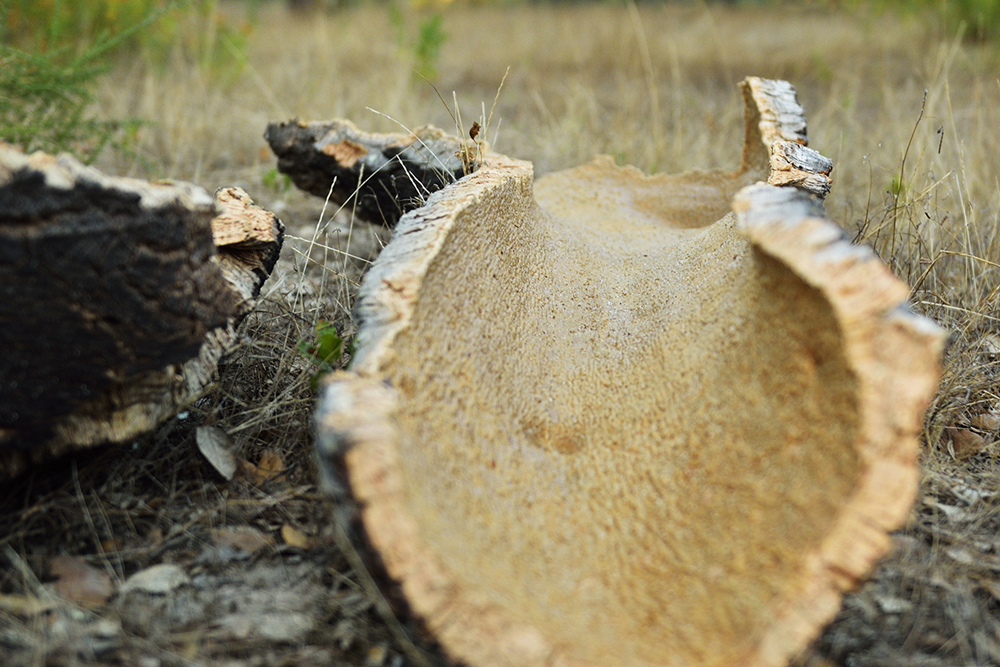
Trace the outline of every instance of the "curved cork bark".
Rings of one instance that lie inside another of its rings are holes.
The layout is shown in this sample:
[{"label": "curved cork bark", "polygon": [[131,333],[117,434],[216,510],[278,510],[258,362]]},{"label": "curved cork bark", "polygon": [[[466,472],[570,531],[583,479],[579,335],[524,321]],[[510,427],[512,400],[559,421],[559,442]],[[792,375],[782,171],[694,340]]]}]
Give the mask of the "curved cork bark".
[{"label": "curved cork bark", "polygon": [[942,332],[906,309],[907,290],[868,249],[854,246],[824,213],[820,197],[829,190],[830,161],[805,147],[805,120],[788,83],[749,78],[745,83],[747,134],[741,170],[650,177],[603,159],[534,181],[531,164],[492,154],[479,171],[440,191],[404,218],[362,285],[358,308],[362,324],[352,368],[328,379],[317,410],[318,454],[333,488],[351,495],[370,546],[410,607],[452,661],[476,666],[781,665],[802,649],[836,613],[842,593],[856,584],[889,545],[887,533],[902,524],[917,491],[917,452],[922,413],[936,388]]}]

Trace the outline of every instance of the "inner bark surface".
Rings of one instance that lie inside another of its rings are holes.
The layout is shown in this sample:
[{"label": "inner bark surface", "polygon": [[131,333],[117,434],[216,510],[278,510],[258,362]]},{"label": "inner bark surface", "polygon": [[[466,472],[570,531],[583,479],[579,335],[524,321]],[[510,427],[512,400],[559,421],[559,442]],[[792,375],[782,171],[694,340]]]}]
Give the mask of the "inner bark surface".
[{"label": "inner bark surface", "polygon": [[411,325],[397,336],[387,377],[400,392],[401,461],[411,507],[425,539],[468,590],[510,611],[511,618],[535,625],[562,652],[603,665],[731,663],[746,653],[773,619],[774,605],[799,583],[804,555],[819,547],[862,470],[853,446],[858,426],[855,379],[843,355],[840,328],[824,297],[739,234],[727,206],[741,179],[712,174],[651,178],[604,162],[539,179],[534,195],[512,183],[492,190],[459,218],[423,280]]}]

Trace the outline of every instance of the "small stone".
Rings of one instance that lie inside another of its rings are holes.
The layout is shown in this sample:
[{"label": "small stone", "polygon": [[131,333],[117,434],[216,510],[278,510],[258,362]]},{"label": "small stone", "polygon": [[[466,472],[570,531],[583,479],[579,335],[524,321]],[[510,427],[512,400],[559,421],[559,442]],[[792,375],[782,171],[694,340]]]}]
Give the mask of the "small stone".
[{"label": "small stone", "polygon": [[910,611],[913,607],[913,603],[908,600],[902,598],[891,596],[881,596],[875,599],[880,608],[887,614],[898,614]]}]

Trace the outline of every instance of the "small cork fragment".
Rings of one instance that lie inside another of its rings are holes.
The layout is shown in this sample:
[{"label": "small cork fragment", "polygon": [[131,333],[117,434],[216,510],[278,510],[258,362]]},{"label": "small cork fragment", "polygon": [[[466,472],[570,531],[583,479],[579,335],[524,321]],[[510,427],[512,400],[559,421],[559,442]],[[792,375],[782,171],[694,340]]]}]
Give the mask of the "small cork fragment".
[{"label": "small cork fragment", "polygon": [[238,187],[221,188],[215,195],[222,212],[211,221],[214,243],[216,247],[237,246],[249,248],[256,248],[273,244],[280,244],[281,224],[273,213],[255,204],[245,191]]}]

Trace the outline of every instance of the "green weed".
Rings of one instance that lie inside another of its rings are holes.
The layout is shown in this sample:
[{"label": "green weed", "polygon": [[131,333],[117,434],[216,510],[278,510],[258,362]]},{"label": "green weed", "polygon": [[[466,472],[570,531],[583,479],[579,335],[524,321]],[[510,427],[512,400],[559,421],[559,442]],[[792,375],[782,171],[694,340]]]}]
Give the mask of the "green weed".
[{"label": "green weed", "polygon": [[435,13],[420,19],[417,24],[415,33],[411,34],[410,24],[413,17],[405,15],[397,4],[390,4],[389,9],[389,17],[395,31],[397,47],[413,61],[413,68],[417,75],[429,80],[438,79],[438,66],[443,48],[448,38],[448,34],[444,29],[444,19],[440,13]]},{"label": "green weed", "polygon": [[264,173],[262,177],[262,182],[264,186],[277,193],[282,193],[286,192],[292,187],[292,179],[287,175],[279,172],[275,166]]},{"label": "green weed", "polygon": [[322,376],[333,371],[345,351],[344,340],[339,334],[334,324],[325,320],[319,320],[315,326],[315,337],[311,340],[302,339],[296,344],[300,354],[313,364],[316,370],[310,379],[310,386],[314,390],[318,387],[318,383]]},{"label": "green weed", "polygon": [[[48,28],[43,31],[40,25],[27,23],[27,13],[17,11],[23,3],[2,4],[4,33],[0,42],[0,139],[21,146],[25,151],[42,150],[53,153],[68,151],[91,163],[116,136],[126,137],[142,123],[138,119],[98,120],[89,113],[95,101],[93,86],[95,80],[111,68],[113,54],[162,16],[166,9],[153,11],[131,26],[112,33],[107,29],[98,37],[85,43],[77,42],[78,35],[56,3],[50,13]],[[23,32],[19,33],[19,43],[36,45],[31,49],[16,47],[8,37],[8,30],[12,27],[32,26],[36,33],[30,41]]]}]

